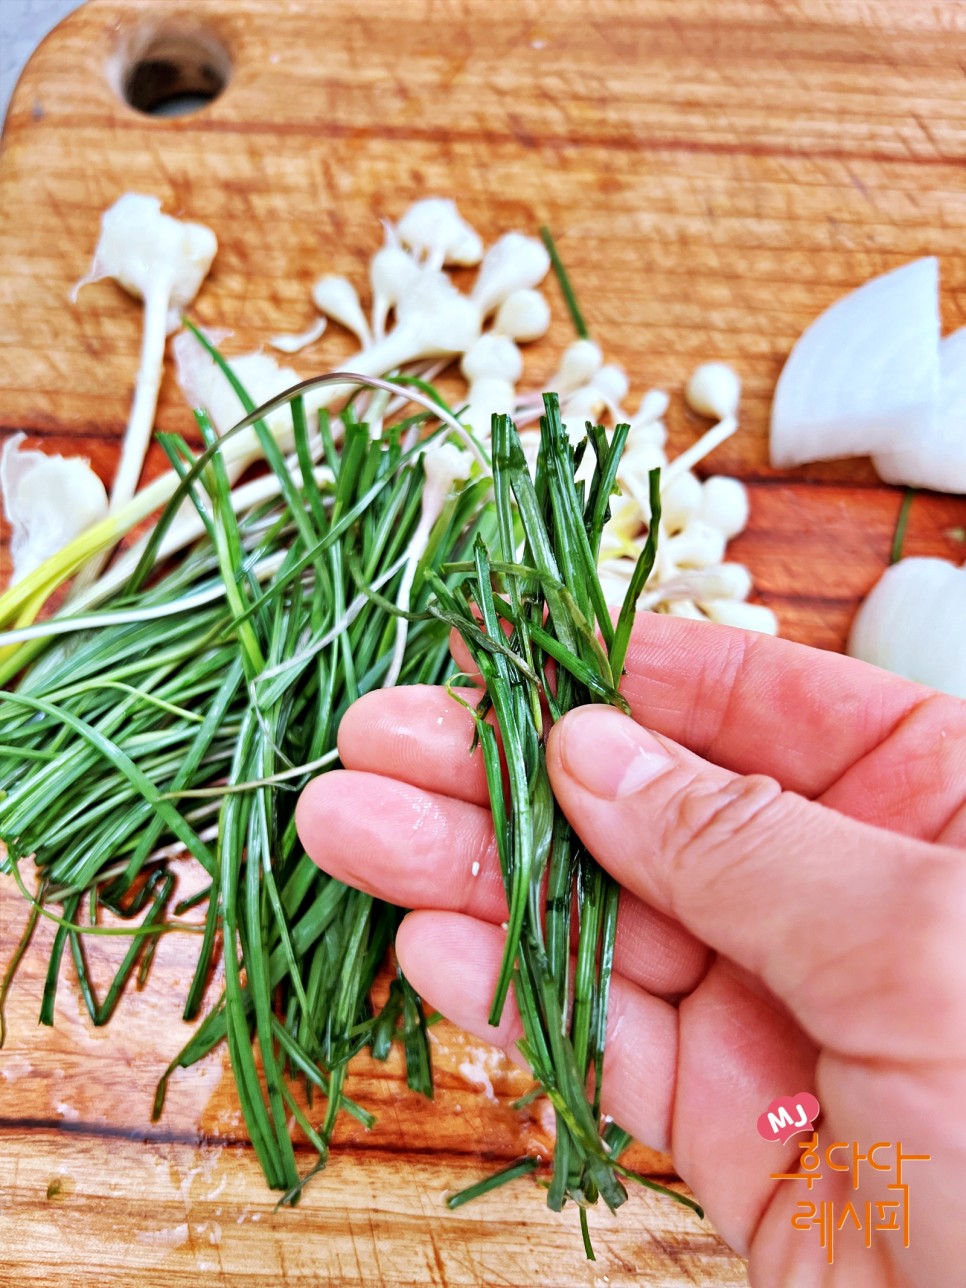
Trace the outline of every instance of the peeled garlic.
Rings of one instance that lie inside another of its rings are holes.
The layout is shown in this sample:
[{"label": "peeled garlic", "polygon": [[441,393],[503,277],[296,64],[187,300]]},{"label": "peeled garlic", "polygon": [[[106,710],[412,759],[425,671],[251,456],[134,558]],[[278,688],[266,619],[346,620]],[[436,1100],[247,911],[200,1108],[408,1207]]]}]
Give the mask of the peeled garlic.
[{"label": "peeled garlic", "polygon": [[162,203],[158,198],[127,192],[101,218],[101,233],[90,270],[74,288],[73,299],[83,286],[110,276],[130,294],[147,302],[150,297],[163,297],[166,331],[171,334],[180,324],[181,313],[194,299],[211,266],[217,247],[217,239],[211,229],[198,223],[183,222],[162,213]]},{"label": "peeled garlic", "polygon": [[[178,382],[190,404],[207,412],[216,430],[223,434],[245,416],[246,411],[227,378],[190,332],[184,331],[175,338],[173,345]],[[268,354],[249,354],[230,359],[230,366],[256,405],[261,405],[298,382],[299,377],[293,369],[281,366]],[[267,421],[283,451],[291,450],[294,444],[291,408],[284,406],[269,414]],[[234,468],[238,474],[248,462],[244,461]],[[257,458],[258,452],[253,446],[252,459]]]},{"label": "peeled garlic", "polygon": [[479,435],[489,436],[493,414],[509,414],[515,402],[515,384],[522,372],[522,357],[516,345],[505,336],[488,333],[483,335],[466,351],[459,367],[468,384],[467,406],[460,419]]},{"label": "peeled garlic", "polygon": [[705,568],[721,563],[725,552],[726,540],[722,532],[695,518],[680,534],[670,536],[663,544],[664,559],[677,567]]},{"label": "peeled garlic", "polygon": [[558,393],[562,398],[587,384],[602,366],[602,354],[600,348],[593,340],[581,339],[570,345],[564,353],[559,369],[548,383],[547,388]]},{"label": "peeled garlic", "polygon": [[301,333],[285,333],[272,336],[268,341],[271,346],[281,352],[293,354],[314,343],[324,334],[327,324],[325,316],[319,318]]},{"label": "peeled garlic", "polygon": [[670,402],[669,396],[665,391],[657,389],[650,389],[642,396],[638,410],[631,421],[632,433],[662,419],[668,409]]}]

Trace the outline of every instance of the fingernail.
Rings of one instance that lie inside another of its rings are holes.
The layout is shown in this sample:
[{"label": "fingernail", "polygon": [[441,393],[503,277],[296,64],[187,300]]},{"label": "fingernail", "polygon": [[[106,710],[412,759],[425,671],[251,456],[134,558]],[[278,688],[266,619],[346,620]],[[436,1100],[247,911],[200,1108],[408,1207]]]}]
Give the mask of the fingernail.
[{"label": "fingernail", "polygon": [[563,743],[560,753],[564,768],[585,790],[602,799],[618,799],[634,794],[671,764],[672,756],[654,736],[620,712],[602,707],[584,707],[569,715],[560,727]]}]

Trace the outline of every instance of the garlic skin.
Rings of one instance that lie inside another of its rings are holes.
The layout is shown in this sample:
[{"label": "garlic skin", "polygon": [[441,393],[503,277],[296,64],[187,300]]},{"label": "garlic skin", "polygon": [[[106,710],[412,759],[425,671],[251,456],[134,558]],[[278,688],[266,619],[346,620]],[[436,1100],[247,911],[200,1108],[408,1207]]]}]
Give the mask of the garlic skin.
[{"label": "garlic skin", "polygon": [[851,627],[847,648],[848,654],[939,691],[966,699],[966,570],[944,559],[909,557],[887,568],[861,605]]},{"label": "garlic skin", "polygon": [[27,435],[18,432],[7,440],[0,455],[0,488],[4,510],[13,529],[11,547],[13,570],[10,585],[21,580],[82,533],[108,515],[108,498],[106,489],[86,458],[52,455],[20,448]]}]

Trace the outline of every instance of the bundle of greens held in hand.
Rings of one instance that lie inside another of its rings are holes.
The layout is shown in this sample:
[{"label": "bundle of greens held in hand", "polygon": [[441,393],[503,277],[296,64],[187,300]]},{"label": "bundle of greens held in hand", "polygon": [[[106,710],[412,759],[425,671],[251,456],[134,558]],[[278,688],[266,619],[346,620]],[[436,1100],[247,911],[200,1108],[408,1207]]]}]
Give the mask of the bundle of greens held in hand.
[{"label": "bundle of greens held in hand", "polygon": [[[145,984],[160,934],[181,930],[201,937],[200,953],[183,1012],[188,1021],[199,1016],[218,943],[223,943],[225,990],[168,1071],[190,1066],[226,1041],[247,1128],[268,1183],[294,1199],[302,1185],[288,1122],[290,1114],[325,1164],[333,1127],[343,1109],[370,1127],[375,1119],[343,1093],[347,1064],[363,1046],[384,1060],[397,1037],[404,1043],[409,1086],[433,1095],[426,1022],[419,998],[398,973],[383,1011],[373,1014],[369,993],[398,921],[398,911],[325,875],[302,852],[293,818],[298,792],[313,774],[337,761],[336,732],[343,711],[362,693],[386,682],[439,683],[449,667],[447,626],[428,614],[427,574],[471,552],[473,538],[493,520],[485,471],[458,491],[433,486],[423,465],[448,435],[465,432],[427,392],[369,380],[377,389],[373,415],[412,398],[426,409],[374,435],[345,408],[337,447],[325,412],[310,430],[300,395],[283,395],[272,405],[291,404],[296,451],[286,460],[265,424],[271,405],[255,411],[243,388],[235,386],[252,414],[219,440],[199,412],[204,450],[196,454],[179,436],[159,435],[179,481],[125,586],[94,612],[63,611],[46,622],[4,635],[3,681],[19,680],[0,692],[0,833],[10,871],[31,903],[26,932],[3,980],[0,1005],[40,915],[58,923],[39,1018],[50,1025],[63,958],[68,947],[92,1021],[106,1023],[130,978]],[[224,450],[253,423],[270,471],[259,483],[257,503],[243,510],[228,484]],[[103,998],[97,999],[84,948],[86,936],[129,936],[130,946]],[[201,517],[204,534],[177,563],[156,565],[155,553],[187,503]],[[179,863],[192,855],[207,874],[200,893],[170,909]],[[403,594],[421,620],[409,623],[394,608]],[[29,893],[21,865],[33,858],[37,893]],[[206,908],[202,926],[183,919],[198,904]],[[154,1117],[162,1110],[167,1073],[159,1086]],[[293,1093],[301,1081],[308,1103]]]},{"label": "bundle of greens held in hand", "polygon": [[[349,1061],[366,1046],[380,1060],[401,1040],[411,1088],[432,1095],[432,1074],[423,1003],[398,970],[378,1012],[369,994],[401,914],[323,874],[301,850],[294,805],[308,778],[336,763],[340,716],[361,693],[392,684],[443,682],[450,670],[449,627],[461,631],[487,684],[477,726],[489,780],[509,908],[507,947],[491,1016],[498,1021],[512,982],[524,1025],[523,1050],[558,1116],[550,1206],[577,1202],[589,1256],[586,1204],[624,1202],[623,1131],[602,1119],[600,1097],[619,891],[575,839],[551,795],[544,762],[543,726],[576,705],[599,700],[624,707],[617,688],[636,606],[735,621],[751,582],[743,568],[718,562],[747,511],[739,483],[694,477],[691,467],[736,428],[736,390],[695,403],[719,422],[669,465],[664,452],[666,395],[649,390],[633,418],[619,409],[628,381],[588,338],[565,277],[553,257],[579,333],[550,382],[564,391],[563,418],[586,428],[572,445],[551,394],[536,445],[540,395],[516,389],[522,344],[544,333],[550,310],[535,288],[551,260],[535,240],[511,232],[486,251],[451,203],[429,198],[409,210],[374,257],[371,324],[344,278],[322,278],[313,292],[318,307],[361,337],[353,368],[302,382],[262,354],[225,361],[206,335],[190,324],[174,344],[200,428],[200,449],[177,435],[157,434],[172,468],[106,509],[104,489],[85,463],[4,446],[0,490],[26,476],[26,457],[41,471],[26,491],[101,494],[75,535],[23,565],[0,601],[0,863],[28,901],[25,931],[0,983],[0,1046],[5,997],[41,916],[56,923],[39,1018],[53,1024],[57,987],[68,953],[93,1023],[106,1024],[129,982],[146,985],[161,934],[188,933],[201,944],[183,1015],[200,1023],[159,1084],[154,1117],[162,1112],[167,1077],[226,1043],[245,1123],[268,1183],[291,1201],[325,1162],[340,1114],[375,1122],[345,1091]],[[468,399],[457,417],[426,380],[458,354]],[[99,998],[87,937],[128,941],[112,979]],[[538,1165],[530,1158],[449,1200],[452,1207]],[[439,266],[481,262],[471,294],[458,292]],[[157,217],[156,201],[133,197],[117,202],[119,214]],[[319,1156],[301,1176],[290,1121]],[[224,992],[211,1007],[206,996],[217,958],[224,958]],[[505,797],[495,730],[481,718],[494,709],[510,777]],[[131,416],[139,451],[149,419],[138,396]],[[200,889],[179,900],[178,879],[190,862]],[[621,423],[611,434],[593,423],[607,406]],[[257,385],[258,408],[237,375],[242,366]],[[655,463],[666,466],[662,509]],[[662,566],[653,566],[662,523]],[[615,624],[607,604],[623,604]]]},{"label": "bundle of greens held in hand", "polygon": [[[578,705],[599,701],[629,711],[618,689],[637,602],[654,562],[660,517],[659,470],[650,473],[651,531],[614,624],[597,575],[598,549],[629,425],[621,424],[609,439],[601,427],[587,425],[586,436],[574,447],[561,422],[556,396],[547,395],[535,476],[530,474],[516,427],[507,416],[494,417],[492,443],[496,539],[476,536],[472,560],[447,566],[460,580],[455,588],[430,573],[439,606],[432,610],[460,633],[484,680],[485,696],[474,710],[476,734],[484,761],[508,906],[507,940],[489,1021],[498,1025],[512,980],[525,1034],[518,1045],[556,1112],[556,1148],[547,1204],[558,1211],[569,1197],[578,1205],[586,1252],[592,1258],[586,1208],[600,1197],[613,1211],[627,1199],[622,1176],[661,1190],[700,1212],[690,1199],[626,1169],[617,1159],[629,1138],[616,1124],[602,1125],[601,1100],[609,993],[613,966],[620,889],[580,843],[553,797],[545,765],[544,725]],[[474,1188],[473,1194],[536,1167],[530,1159]],[[593,454],[592,473],[580,469],[585,454]],[[506,789],[499,743],[506,763]],[[485,717],[492,710],[497,729]]]}]

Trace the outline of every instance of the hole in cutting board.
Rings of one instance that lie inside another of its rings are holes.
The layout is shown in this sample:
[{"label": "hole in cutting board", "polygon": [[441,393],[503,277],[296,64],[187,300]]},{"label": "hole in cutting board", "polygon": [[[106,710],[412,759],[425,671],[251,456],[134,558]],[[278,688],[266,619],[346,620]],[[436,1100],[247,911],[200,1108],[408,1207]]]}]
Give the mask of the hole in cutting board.
[{"label": "hole in cutting board", "polygon": [[109,75],[120,95],[129,106],[144,114],[161,117],[186,116],[201,109],[218,97],[228,84],[231,71],[231,60],[225,47],[210,32],[168,25],[161,27],[153,25],[132,33],[114,59]]}]

